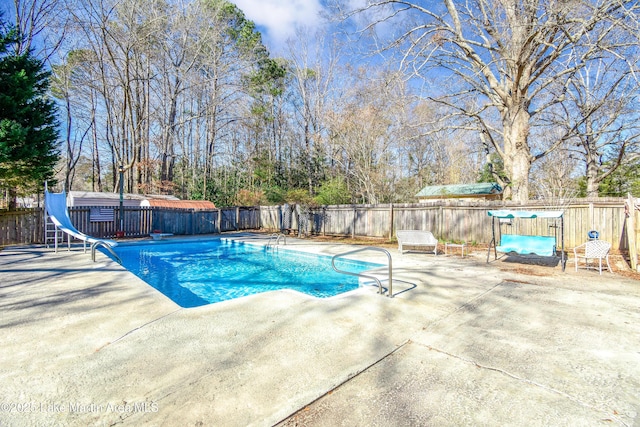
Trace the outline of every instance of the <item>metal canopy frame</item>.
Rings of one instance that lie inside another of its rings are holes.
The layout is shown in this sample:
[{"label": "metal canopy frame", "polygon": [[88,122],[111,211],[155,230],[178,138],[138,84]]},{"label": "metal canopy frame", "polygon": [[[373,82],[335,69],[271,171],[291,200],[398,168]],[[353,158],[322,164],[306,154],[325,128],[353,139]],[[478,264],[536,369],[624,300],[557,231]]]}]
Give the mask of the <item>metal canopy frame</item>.
[{"label": "metal canopy frame", "polygon": [[[492,239],[489,245],[487,257],[487,263],[489,262],[489,258],[492,246],[494,250],[494,259],[497,259],[495,223],[496,218],[501,219],[513,219],[517,218],[522,219],[534,219],[538,218],[555,219],[560,219],[561,261],[562,271],[565,271],[566,264],[564,240],[564,211],[528,211],[506,210],[489,210],[488,214],[492,219]],[[502,230],[500,229],[500,234],[502,237]]]}]

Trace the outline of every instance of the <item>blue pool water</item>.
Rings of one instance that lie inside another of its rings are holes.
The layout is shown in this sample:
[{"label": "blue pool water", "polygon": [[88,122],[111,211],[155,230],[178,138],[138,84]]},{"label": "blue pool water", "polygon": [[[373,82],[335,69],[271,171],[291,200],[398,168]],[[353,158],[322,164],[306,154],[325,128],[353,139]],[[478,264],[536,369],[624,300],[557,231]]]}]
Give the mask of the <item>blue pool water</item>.
[{"label": "blue pool water", "polygon": [[[204,241],[174,242],[149,242],[120,245],[114,248],[121,260],[123,266],[183,307],[194,307],[268,291],[288,288],[317,297],[328,297],[355,289],[359,286],[357,277],[336,273],[331,266],[331,257],[304,253],[280,248],[276,250],[226,239],[216,239]],[[338,268],[353,272],[360,272],[379,267],[379,264],[340,259],[335,262]]]}]

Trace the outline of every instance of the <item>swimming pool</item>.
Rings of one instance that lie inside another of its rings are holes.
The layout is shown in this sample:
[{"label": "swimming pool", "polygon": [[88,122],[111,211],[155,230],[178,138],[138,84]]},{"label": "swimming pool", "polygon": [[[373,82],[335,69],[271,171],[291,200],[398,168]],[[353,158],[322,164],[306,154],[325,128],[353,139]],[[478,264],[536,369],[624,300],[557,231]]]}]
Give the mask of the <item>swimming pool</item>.
[{"label": "swimming pool", "polygon": [[[331,257],[300,252],[280,247],[276,250],[260,245],[250,244],[228,239],[215,239],[202,241],[162,242],[148,242],[117,245],[114,250],[121,259],[124,267],[183,307],[194,307],[273,290],[291,289],[321,298],[333,296],[359,287],[358,278],[335,272],[331,266]],[[376,268],[382,265],[352,260],[338,259],[335,264],[338,268],[357,273]]]}]

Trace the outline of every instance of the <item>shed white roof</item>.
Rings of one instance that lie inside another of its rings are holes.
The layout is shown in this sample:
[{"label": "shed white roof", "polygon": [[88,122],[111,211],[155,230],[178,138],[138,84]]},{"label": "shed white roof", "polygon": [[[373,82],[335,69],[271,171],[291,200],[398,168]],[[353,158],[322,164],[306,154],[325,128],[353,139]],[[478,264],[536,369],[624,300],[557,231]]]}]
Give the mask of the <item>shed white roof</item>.
[{"label": "shed white roof", "polygon": [[[67,206],[98,206],[102,207],[111,206],[119,206],[120,200],[120,193],[97,192],[77,191],[72,191],[68,193],[67,200]],[[152,199],[180,200],[174,196],[160,195],[149,195],[125,193],[123,196],[123,205],[129,207],[136,207],[140,206],[143,200]]]}]

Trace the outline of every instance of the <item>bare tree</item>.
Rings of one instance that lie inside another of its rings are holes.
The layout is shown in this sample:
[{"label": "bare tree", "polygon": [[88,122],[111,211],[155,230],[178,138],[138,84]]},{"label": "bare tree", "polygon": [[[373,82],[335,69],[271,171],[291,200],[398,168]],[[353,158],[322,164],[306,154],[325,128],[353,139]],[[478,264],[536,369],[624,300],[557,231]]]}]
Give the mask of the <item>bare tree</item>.
[{"label": "bare tree", "polygon": [[289,67],[292,81],[291,90],[291,100],[294,110],[295,129],[300,129],[301,141],[300,147],[302,154],[301,158],[306,170],[307,186],[310,195],[314,194],[315,189],[319,186],[323,171],[323,160],[327,152],[325,144],[327,125],[325,118],[327,109],[330,104],[330,98],[335,88],[335,75],[337,64],[341,58],[340,47],[335,40],[325,44],[327,35],[318,32],[310,34],[307,29],[299,28],[295,40],[290,40],[288,46]]},{"label": "bare tree", "polygon": [[366,71],[360,68],[350,81],[346,82],[349,87],[340,99],[334,99],[333,110],[330,115],[329,139],[331,147],[331,159],[342,172],[350,184],[353,199],[365,203],[377,203],[393,201],[393,185],[396,177],[398,153],[396,141],[398,134],[393,112],[398,103],[398,92],[394,76],[380,73],[373,78],[366,76]]},{"label": "bare tree", "polygon": [[[57,67],[62,83],[69,77],[68,84],[59,87],[69,98],[68,106],[77,107],[67,118],[70,143],[81,135],[93,140],[91,156],[98,174],[110,179],[112,188],[118,188],[118,165],[124,166],[126,190],[135,192],[180,191],[183,195],[209,196],[214,186],[208,183],[215,177],[217,167],[228,167],[229,159],[241,161],[242,149],[237,149],[238,138],[232,137],[237,130],[251,98],[245,91],[245,77],[258,67],[256,58],[266,56],[255,28],[233,4],[223,0],[205,0],[193,2],[149,2],[138,0],[66,0],[68,16],[72,18],[65,46],[64,62]],[[81,146],[68,143],[69,158],[79,159]]]},{"label": "bare tree", "polygon": [[[479,176],[480,167],[479,163],[480,143],[477,139],[477,134],[466,129],[463,123],[451,119],[447,113],[442,111],[442,107],[436,103],[422,100],[415,101],[413,96],[406,96],[398,100],[406,104],[403,118],[396,118],[403,124],[399,130],[402,136],[398,139],[399,147],[403,155],[402,169],[416,177],[418,185],[414,193],[426,185],[440,185],[477,182]],[[396,106],[396,110],[400,111],[400,106]]]},{"label": "bare tree", "polygon": [[[51,92],[59,99],[62,106],[64,130],[65,145],[64,156],[65,161],[64,170],[64,188],[68,191],[73,190],[73,180],[75,168],[82,154],[84,142],[90,137],[91,124],[84,124],[84,128],[81,128],[82,124],[76,123],[76,118],[80,123],[84,107],[83,103],[77,104],[80,100],[85,101],[82,97],[77,96],[78,93],[75,86],[74,76],[75,68],[74,60],[72,59],[65,64],[54,66],[52,72]],[[82,56],[76,54],[71,57]]]},{"label": "bare tree", "polygon": [[149,142],[148,130],[150,126],[149,117],[149,90],[150,80],[149,63],[146,59],[150,54],[149,44],[160,29],[149,8],[144,6],[137,0],[113,3],[102,1],[87,0],[78,3],[69,13],[74,19],[74,28],[78,29],[81,39],[78,43],[85,51],[92,52],[85,63],[90,77],[89,82],[99,95],[101,117],[96,122],[99,126],[99,136],[107,143],[111,158],[112,189],[118,188],[119,175],[118,171],[120,164],[127,173],[125,177],[126,191],[133,191],[145,171],[137,166]]},{"label": "bare tree", "polygon": [[45,61],[49,60],[59,48],[65,36],[67,28],[63,5],[61,0],[13,0],[13,8],[12,13],[15,20],[15,26],[20,36],[17,46],[17,52],[21,54],[30,50],[34,50],[34,55]]},{"label": "bare tree", "polygon": [[[584,60],[595,57],[605,50],[616,51],[622,47],[611,34],[619,30],[635,31],[640,5],[635,1],[609,0],[573,0],[560,2],[553,0],[444,0],[428,4],[401,0],[380,0],[350,12],[349,17],[359,13],[376,12],[366,29],[381,27],[379,37],[388,36],[381,49],[401,52],[399,66],[413,75],[439,81],[455,81],[458,89],[446,93],[431,89],[429,97],[476,121],[488,144],[502,158],[508,185],[505,195],[524,202],[529,196],[529,174],[532,163],[556,149],[563,142],[559,141],[545,147],[534,147],[529,138],[532,122],[537,115],[564,100],[553,96],[549,88],[557,84],[568,86],[585,64]],[[577,46],[581,51],[579,58],[575,53]],[[403,28],[399,33],[392,28]]]},{"label": "bare tree", "polygon": [[574,178],[576,167],[578,160],[572,157],[566,153],[566,148],[560,147],[555,156],[548,156],[535,164],[532,182],[532,192],[536,199],[545,201],[548,206],[557,207],[563,206],[576,197],[578,193],[578,184]]},{"label": "bare tree", "polygon": [[640,156],[640,114],[636,105],[640,90],[640,82],[634,78],[637,68],[636,63],[630,62],[638,59],[638,54],[621,57],[603,52],[602,56],[588,62],[583,69],[579,70],[566,88],[562,88],[563,103],[546,116],[563,134],[558,138],[567,141],[569,156],[582,162],[583,175],[586,179],[586,192],[588,197],[598,197],[598,184],[612,174],[624,163],[633,161]]}]

